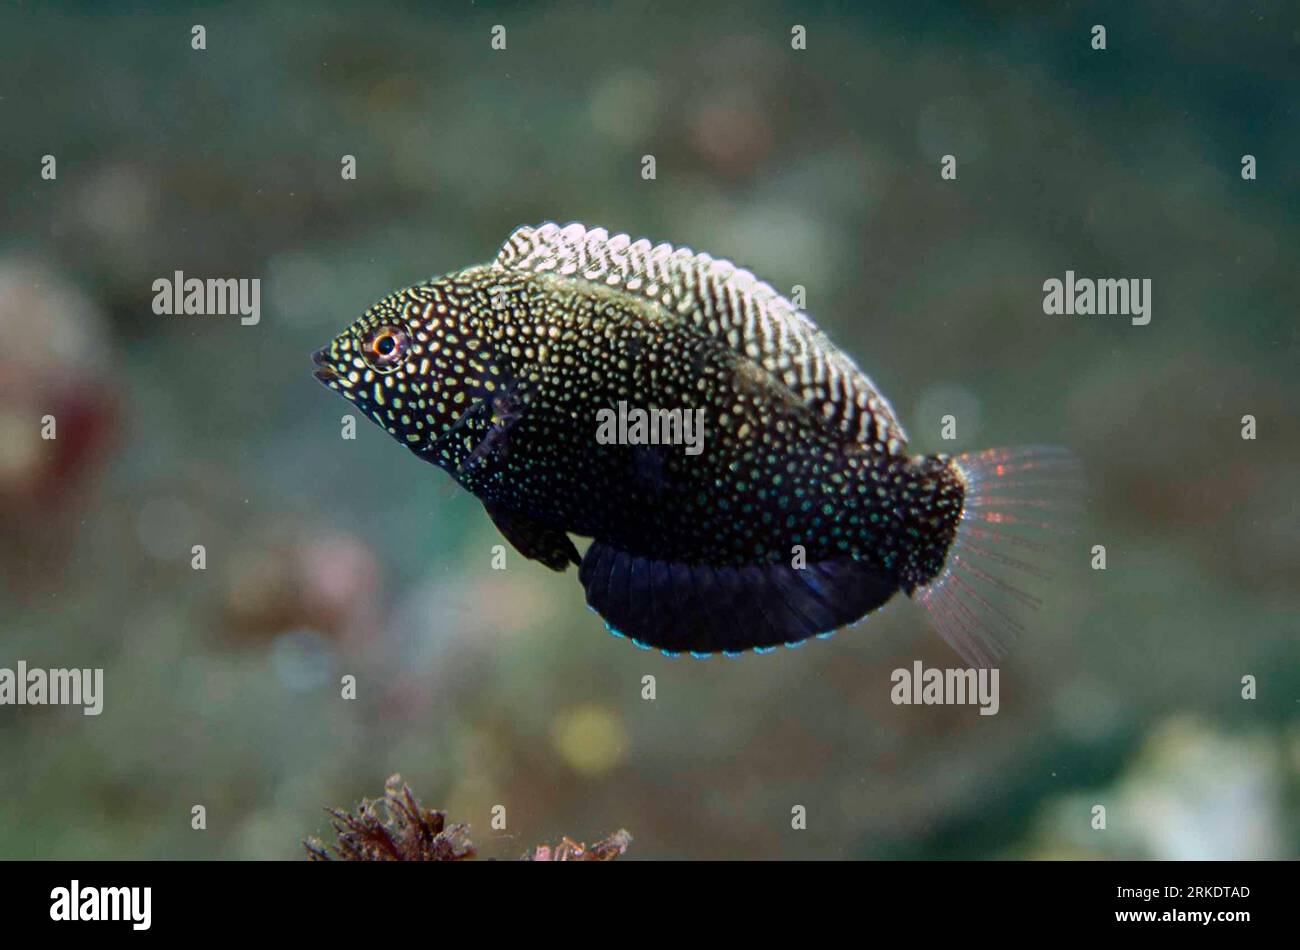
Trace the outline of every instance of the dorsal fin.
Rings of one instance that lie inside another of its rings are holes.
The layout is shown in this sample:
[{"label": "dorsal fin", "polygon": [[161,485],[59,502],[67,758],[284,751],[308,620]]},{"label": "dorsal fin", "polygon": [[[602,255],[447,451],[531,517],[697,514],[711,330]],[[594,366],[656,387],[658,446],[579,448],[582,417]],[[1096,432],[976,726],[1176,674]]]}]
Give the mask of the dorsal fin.
[{"label": "dorsal fin", "polygon": [[814,322],[766,283],[730,262],[665,243],[656,245],[621,234],[611,238],[605,229],[588,229],[576,223],[563,227],[550,221],[542,225],[517,227],[500,249],[493,267],[536,273],[550,273],[595,282],[637,294],[728,345],[769,372],[830,425],[851,440],[866,444],[877,443],[892,454],[902,454],[907,438],[888,403],[850,357],[834,346]]}]

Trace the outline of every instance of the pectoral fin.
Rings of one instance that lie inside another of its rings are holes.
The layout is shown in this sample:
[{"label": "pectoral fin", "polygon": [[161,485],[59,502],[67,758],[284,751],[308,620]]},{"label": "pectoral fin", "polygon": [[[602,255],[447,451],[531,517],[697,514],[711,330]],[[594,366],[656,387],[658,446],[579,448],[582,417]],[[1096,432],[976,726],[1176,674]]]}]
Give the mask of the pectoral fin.
[{"label": "pectoral fin", "polygon": [[484,507],[496,527],[515,549],[526,558],[538,561],[553,570],[562,572],[571,564],[580,564],[578,551],[569,537],[562,530],[544,525],[525,516],[521,516],[501,506],[485,502]]}]

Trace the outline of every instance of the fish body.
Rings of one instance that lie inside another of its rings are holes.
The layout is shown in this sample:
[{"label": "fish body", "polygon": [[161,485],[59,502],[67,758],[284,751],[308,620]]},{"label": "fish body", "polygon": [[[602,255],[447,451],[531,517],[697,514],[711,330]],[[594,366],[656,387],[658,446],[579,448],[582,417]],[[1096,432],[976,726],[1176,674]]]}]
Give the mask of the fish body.
[{"label": "fish body", "polygon": [[[574,225],[516,229],[493,261],[395,292],[314,355],[316,375],[424,460],[441,467],[481,501],[498,528],[521,553],[559,571],[578,563],[588,602],[614,631],[668,652],[729,653],[800,642],[858,620],[902,591],[933,607],[941,632],[971,662],[990,666],[1004,649],[989,599],[974,600],[961,588],[958,540],[995,546],[1009,540],[971,494],[972,480],[993,477],[1013,487],[1057,471],[1059,458],[1050,452],[1004,452],[959,458],[908,455],[906,435],[877,387],[803,313],[748,272],[706,255]],[[621,422],[628,406],[660,424],[654,440]],[[699,450],[693,454],[680,445],[686,421],[699,419]],[[570,534],[594,538],[581,558]]]}]

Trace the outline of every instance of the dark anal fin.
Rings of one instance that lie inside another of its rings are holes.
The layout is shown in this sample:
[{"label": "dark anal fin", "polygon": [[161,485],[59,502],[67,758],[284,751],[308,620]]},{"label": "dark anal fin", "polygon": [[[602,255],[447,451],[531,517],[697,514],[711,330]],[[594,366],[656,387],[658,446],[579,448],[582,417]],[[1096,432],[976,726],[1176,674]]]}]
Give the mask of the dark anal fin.
[{"label": "dark anal fin", "polygon": [[562,530],[544,525],[525,516],[520,516],[504,507],[484,502],[485,509],[496,527],[515,549],[526,558],[538,561],[553,570],[562,572],[571,564],[579,564],[581,559],[571,539]]},{"label": "dark anal fin", "polygon": [[784,563],[738,567],[681,564],[633,555],[598,540],[593,542],[582,561],[579,576],[589,604],[615,633],[631,638],[638,646],[659,648],[666,653],[729,653],[794,644],[852,623],[887,602],[899,588],[894,579],[850,558],[811,563],[801,570]]}]

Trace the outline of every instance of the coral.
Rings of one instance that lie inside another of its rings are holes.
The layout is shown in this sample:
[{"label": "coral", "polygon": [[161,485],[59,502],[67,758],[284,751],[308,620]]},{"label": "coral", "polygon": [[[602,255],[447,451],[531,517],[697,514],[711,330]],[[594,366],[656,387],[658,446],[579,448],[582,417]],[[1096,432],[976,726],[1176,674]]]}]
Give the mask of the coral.
[{"label": "coral", "polygon": [[539,861],[611,861],[625,853],[633,840],[627,831],[620,830],[589,847],[565,837],[561,843],[553,848],[547,845],[538,845],[531,854],[525,856],[524,860]]},{"label": "coral", "polygon": [[340,809],[325,809],[332,817],[337,839],[332,856],[323,841],[312,837],[303,843],[311,860],[392,861],[452,861],[473,858],[476,853],[467,836],[467,827],[459,824],[447,825],[445,813],[423,807],[398,774],[387,780],[383,799],[362,801],[353,815]]},{"label": "coral", "polygon": [[[332,818],[337,841],[332,847],[313,837],[303,842],[310,859],[316,861],[344,860],[353,861],[453,861],[474,858],[478,852],[469,840],[467,825],[448,824],[445,812],[424,808],[398,774],[387,780],[383,799],[362,801],[354,814],[338,809],[325,809]],[[588,847],[565,836],[556,846],[539,845],[522,859],[531,861],[611,861],[625,853],[632,842],[630,834],[622,829]]]}]

